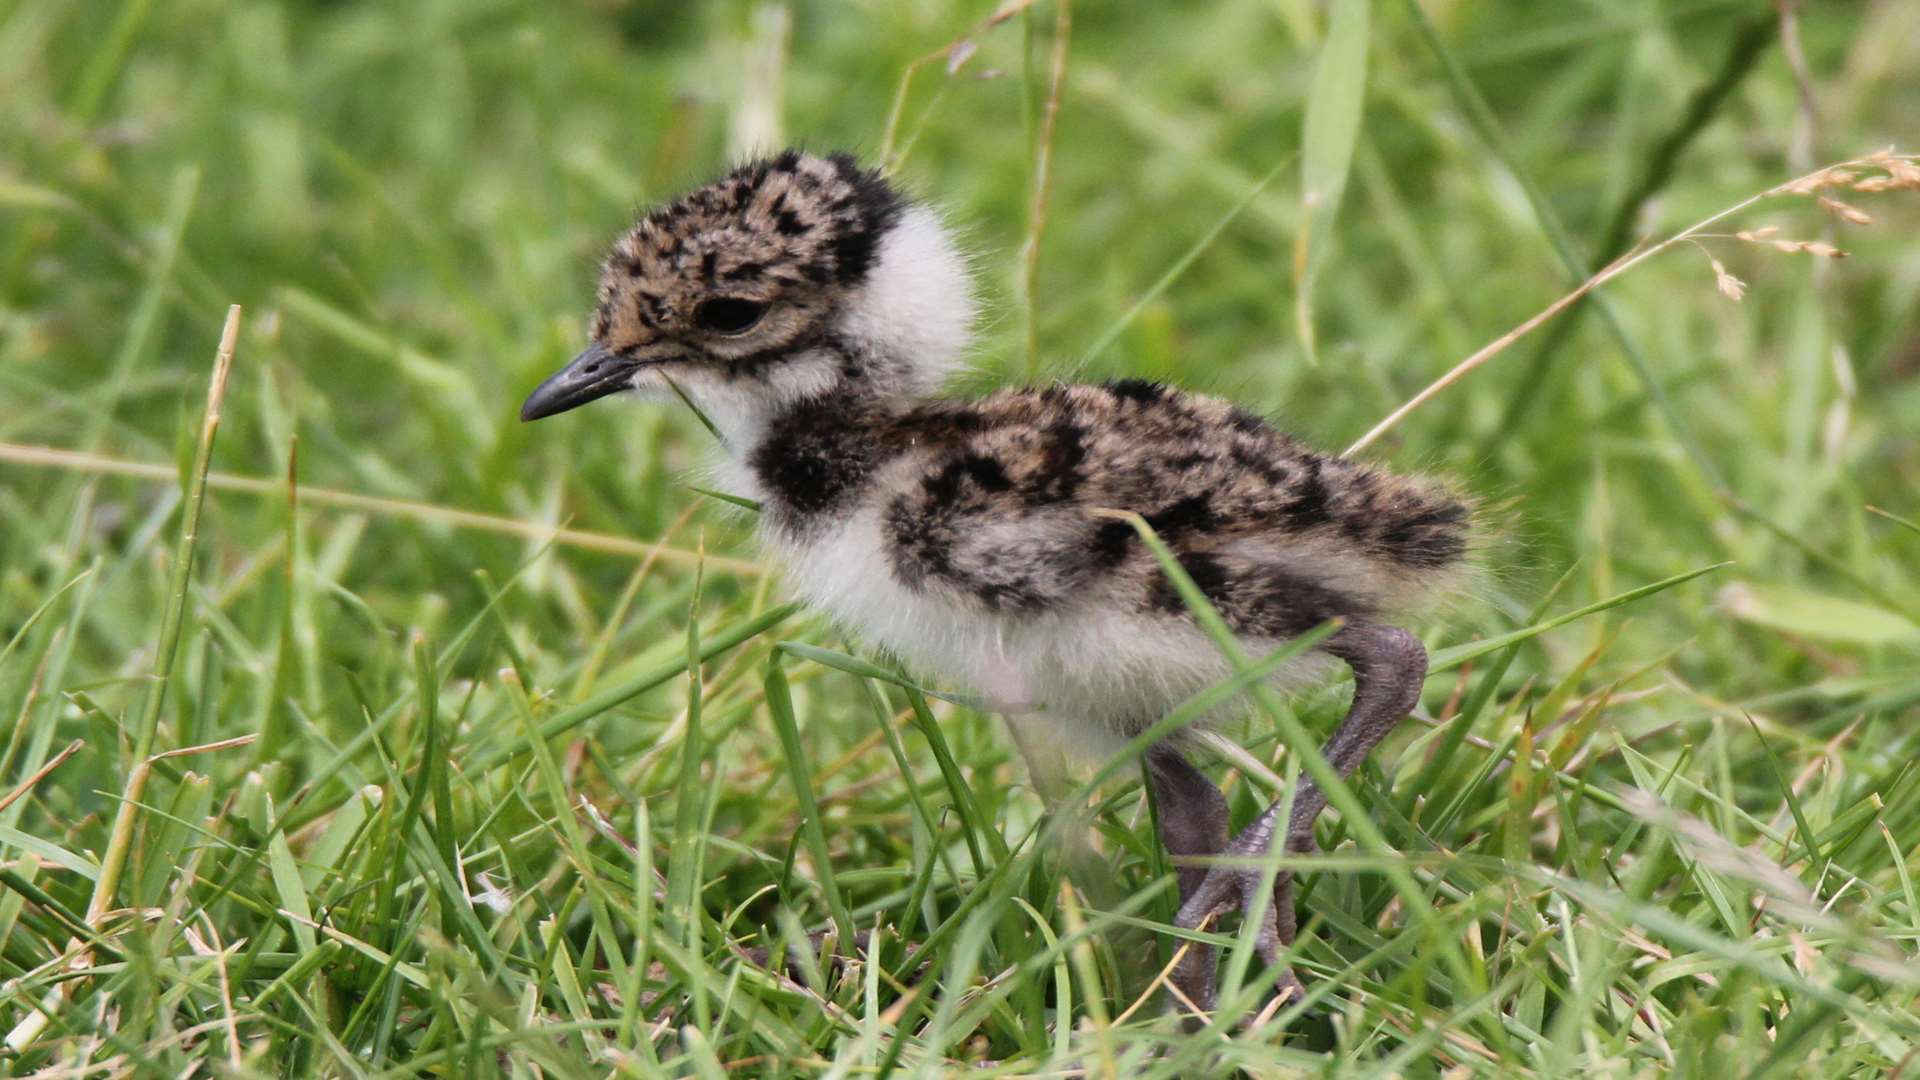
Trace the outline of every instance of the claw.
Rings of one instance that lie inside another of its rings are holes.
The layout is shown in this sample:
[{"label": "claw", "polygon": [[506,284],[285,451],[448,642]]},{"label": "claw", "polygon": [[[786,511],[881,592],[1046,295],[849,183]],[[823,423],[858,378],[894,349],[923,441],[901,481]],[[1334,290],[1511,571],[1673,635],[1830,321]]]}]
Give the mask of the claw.
[{"label": "claw", "polygon": [[[1236,908],[1244,914],[1252,912],[1261,899],[1262,870],[1252,868],[1220,866],[1212,869],[1177,912],[1175,924],[1183,929],[1198,930],[1218,916]],[[1190,941],[1184,958],[1173,974],[1173,982],[1183,995],[1203,1012],[1210,1013],[1217,1007],[1216,962],[1213,946]],[[1288,879],[1284,874],[1276,880],[1275,895],[1269,896],[1253,943],[1263,964],[1269,968],[1279,965],[1291,934],[1283,933],[1279,907],[1284,891],[1279,887]],[[1304,995],[1304,988],[1290,967],[1281,966],[1275,989],[1282,994]],[[1229,850],[1229,854],[1245,855],[1252,853]]]}]

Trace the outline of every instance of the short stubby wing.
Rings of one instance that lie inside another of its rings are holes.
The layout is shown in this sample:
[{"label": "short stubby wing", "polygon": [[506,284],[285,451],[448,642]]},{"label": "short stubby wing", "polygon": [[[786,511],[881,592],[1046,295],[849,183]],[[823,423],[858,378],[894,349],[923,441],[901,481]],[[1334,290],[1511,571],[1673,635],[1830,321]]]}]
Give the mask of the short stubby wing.
[{"label": "short stubby wing", "polygon": [[1170,547],[1193,580],[1241,635],[1287,637],[1334,618],[1363,619],[1416,609],[1455,581],[1468,564],[1471,512],[1468,502],[1438,484],[1314,452],[1226,402],[1143,381],[1124,382],[1005,391],[977,401],[930,402],[901,419],[899,437],[916,445],[886,488],[883,536],[892,573],[907,588],[939,593],[964,606],[1018,616],[1074,609],[1180,615],[1186,607],[1130,524],[1110,511],[1138,513]]}]

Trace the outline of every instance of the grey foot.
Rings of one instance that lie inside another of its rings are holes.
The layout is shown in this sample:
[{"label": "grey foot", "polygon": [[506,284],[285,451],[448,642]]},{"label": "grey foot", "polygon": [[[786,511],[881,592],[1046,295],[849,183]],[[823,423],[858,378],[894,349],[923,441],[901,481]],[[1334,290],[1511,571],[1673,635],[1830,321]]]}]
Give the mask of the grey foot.
[{"label": "grey foot", "polygon": [[[1255,867],[1221,865],[1213,868],[1180,907],[1174,924],[1188,930],[1215,927],[1220,916],[1236,911],[1249,918],[1257,908],[1262,909],[1254,941],[1257,956],[1267,969],[1280,965],[1274,986],[1275,995],[1287,1003],[1302,1000],[1306,990],[1291,966],[1282,964],[1283,954],[1291,943],[1294,917],[1291,908],[1291,875],[1284,871],[1274,879],[1273,892],[1263,895],[1263,871]],[[1186,955],[1173,973],[1173,984],[1193,1007],[1210,1014],[1217,1008],[1216,959],[1212,946],[1188,941]],[[1241,858],[1259,858],[1267,853],[1270,836],[1241,834],[1220,853]]]}]

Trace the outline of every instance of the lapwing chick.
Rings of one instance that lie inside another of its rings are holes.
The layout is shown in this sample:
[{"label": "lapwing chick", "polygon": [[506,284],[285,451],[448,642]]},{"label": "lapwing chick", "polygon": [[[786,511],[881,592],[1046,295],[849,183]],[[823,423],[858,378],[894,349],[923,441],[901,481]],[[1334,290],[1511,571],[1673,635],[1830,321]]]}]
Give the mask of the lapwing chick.
[{"label": "lapwing chick", "polygon": [[[1353,703],[1323,749],[1334,769],[1347,776],[1418,702],[1428,662],[1419,639],[1395,623],[1432,603],[1468,563],[1470,509],[1444,486],[1316,452],[1225,401],[1146,381],[1012,388],[974,399],[939,395],[965,349],[974,312],[965,261],[939,217],[848,156],[789,151],[745,166],[648,214],[616,241],[604,264],[586,349],[527,398],[521,419],[535,421],[617,393],[668,401],[683,393],[711,420],[724,446],[718,483],[760,503],[759,536],[801,597],[849,632],[914,669],[1082,743],[1132,736],[1231,671],[1132,527],[1111,511],[1134,511],[1152,526],[1249,651],[1257,655],[1334,619],[1340,627],[1315,650],[1351,667]],[[1178,868],[1179,926],[1193,929],[1217,914],[1253,910],[1262,875],[1242,858],[1201,866],[1207,856],[1261,856],[1277,841],[1307,853],[1325,796],[1304,779],[1284,824],[1277,803],[1230,837],[1226,798],[1189,760],[1191,737],[1176,736],[1147,753],[1144,772],[1157,798],[1159,837]],[[1270,966],[1295,936],[1291,873],[1279,873],[1257,941]],[[1194,947],[1175,976],[1180,991],[1204,1010],[1215,1004],[1212,950]],[[1289,970],[1279,989],[1301,991]]]}]

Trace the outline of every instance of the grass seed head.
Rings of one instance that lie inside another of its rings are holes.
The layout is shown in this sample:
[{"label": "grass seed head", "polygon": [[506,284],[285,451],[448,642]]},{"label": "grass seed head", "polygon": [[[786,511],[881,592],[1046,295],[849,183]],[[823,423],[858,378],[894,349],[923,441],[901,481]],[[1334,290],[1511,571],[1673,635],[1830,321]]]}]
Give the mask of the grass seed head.
[{"label": "grass seed head", "polygon": [[1820,257],[1837,259],[1846,257],[1847,253],[1830,244],[1821,241],[1807,240],[1777,239],[1769,241],[1771,246],[1781,251],[1791,253],[1805,253]]},{"label": "grass seed head", "polygon": [[1709,256],[1709,260],[1716,277],[1716,285],[1722,294],[1735,301],[1739,301],[1743,298],[1746,287],[1745,282],[1729,272],[1717,258]]},{"label": "grass seed head", "polygon": [[1852,224],[1863,225],[1870,225],[1874,223],[1874,219],[1861,209],[1838,199],[1823,195],[1818,198],[1818,204],[1832,215]]},{"label": "grass seed head", "polygon": [[1827,187],[1851,185],[1856,179],[1857,173],[1838,166],[1831,166],[1806,175],[1788,183],[1779,190],[1789,194],[1802,195],[1812,195]]}]

